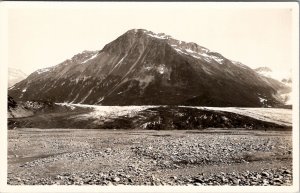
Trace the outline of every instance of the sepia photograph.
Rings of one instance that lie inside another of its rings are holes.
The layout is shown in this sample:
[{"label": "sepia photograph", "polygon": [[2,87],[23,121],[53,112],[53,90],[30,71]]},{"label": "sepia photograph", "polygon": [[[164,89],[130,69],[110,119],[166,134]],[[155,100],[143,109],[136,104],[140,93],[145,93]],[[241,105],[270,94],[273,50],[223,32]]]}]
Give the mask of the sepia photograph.
[{"label": "sepia photograph", "polygon": [[1,18],[1,99],[2,103],[1,130],[1,192],[167,192],[237,192],[295,192],[299,190],[299,4],[295,2],[257,2],[253,3],[225,2],[221,3],[197,2],[0,2]]}]

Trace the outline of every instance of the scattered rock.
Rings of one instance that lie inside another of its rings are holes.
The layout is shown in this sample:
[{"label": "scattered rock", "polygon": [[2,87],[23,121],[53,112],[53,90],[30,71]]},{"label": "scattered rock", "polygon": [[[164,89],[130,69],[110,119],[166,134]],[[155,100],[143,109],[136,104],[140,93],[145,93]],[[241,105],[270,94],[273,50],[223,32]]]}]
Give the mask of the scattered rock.
[{"label": "scattered rock", "polygon": [[114,177],[112,180],[115,182],[119,182],[120,180],[120,178],[118,177]]},{"label": "scattered rock", "polygon": [[270,175],[266,172],[262,172],[261,175],[264,177],[268,178],[269,176]]}]

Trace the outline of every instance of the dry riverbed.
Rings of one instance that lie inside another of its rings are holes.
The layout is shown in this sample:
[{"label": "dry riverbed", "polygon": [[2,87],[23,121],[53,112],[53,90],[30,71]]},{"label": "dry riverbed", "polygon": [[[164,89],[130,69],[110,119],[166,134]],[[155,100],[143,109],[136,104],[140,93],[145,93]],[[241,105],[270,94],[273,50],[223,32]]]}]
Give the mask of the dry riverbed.
[{"label": "dry riverbed", "polygon": [[144,130],[98,130],[76,129],[45,129],[25,128],[8,131],[8,176],[7,183],[13,185],[39,185],[50,184],[73,185],[87,185],[91,184],[102,185],[116,185],[120,184],[129,185],[220,185],[292,185],[292,132],[288,131],[223,129],[189,130],[168,130],[164,131]]}]

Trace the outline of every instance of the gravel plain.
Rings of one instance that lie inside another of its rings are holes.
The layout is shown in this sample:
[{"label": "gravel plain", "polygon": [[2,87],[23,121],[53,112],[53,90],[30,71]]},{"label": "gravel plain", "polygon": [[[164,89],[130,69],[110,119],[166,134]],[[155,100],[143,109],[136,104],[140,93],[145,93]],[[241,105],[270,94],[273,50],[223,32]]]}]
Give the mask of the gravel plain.
[{"label": "gravel plain", "polygon": [[178,130],[167,130],[163,131],[149,130],[128,130],[64,129],[47,129],[25,128],[8,131],[8,174],[7,183],[11,185],[50,185],[54,184],[65,185],[169,185],[187,185],[200,186],[213,185],[266,186],[270,185],[275,186],[292,185],[293,181],[292,166],[292,131],[274,131],[235,129]]}]

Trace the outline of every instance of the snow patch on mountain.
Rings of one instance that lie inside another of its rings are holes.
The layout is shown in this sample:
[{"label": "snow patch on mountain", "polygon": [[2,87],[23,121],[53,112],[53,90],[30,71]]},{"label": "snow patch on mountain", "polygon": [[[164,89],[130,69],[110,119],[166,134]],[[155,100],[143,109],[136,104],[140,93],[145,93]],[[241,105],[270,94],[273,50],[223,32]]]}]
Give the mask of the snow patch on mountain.
[{"label": "snow patch on mountain", "polygon": [[68,107],[72,110],[74,110],[76,107],[71,103],[55,103],[56,105],[65,106],[63,107]]},{"label": "snow patch on mountain", "polygon": [[205,53],[201,54],[204,58],[206,61],[211,62],[212,60],[211,56]]},{"label": "snow patch on mountain", "polygon": [[203,52],[197,52],[188,48],[187,49],[181,48],[176,45],[173,44],[171,45],[178,53],[183,54],[194,57],[194,58],[198,59],[202,59],[208,62],[212,62],[212,60],[216,61],[217,63],[222,64],[224,63],[224,59],[220,57],[212,55],[210,55],[206,53],[207,49],[202,49],[205,51]]},{"label": "snow patch on mountain", "polygon": [[145,33],[147,34],[147,35],[155,38],[162,39],[168,39],[172,37],[163,33],[161,33],[157,34],[149,31]]},{"label": "snow patch on mountain", "polygon": [[166,66],[164,64],[160,64],[157,69],[159,70],[157,71],[161,74],[164,74],[166,70]]},{"label": "snow patch on mountain", "polygon": [[203,47],[199,48],[201,49],[201,52],[208,53],[209,51],[209,49]]},{"label": "snow patch on mountain", "polygon": [[83,64],[95,58],[96,56],[97,58],[98,53],[97,53],[93,55],[89,58],[83,61],[82,64]]},{"label": "snow patch on mountain", "polygon": [[146,34],[152,37],[162,39],[167,39],[165,37],[159,36],[155,34]]},{"label": "snow patch on mountain", "polygon": [[50,68],[43,68],[45,69],[40,69],[36,71],[39,75],[40,74],[50,71]]},{"label": "snow patch on mountain", "polygon": [[258,97],[261,103],[263,103],[267,101],[268,100],[260,97]]},{"label": "snow patch on mountain", "polygon": [[87,76],[83,75],[83,81],[87,80],[87,79],[91,78],[91,76]]},{"label": "snow patch on mountain", "polygon": [[188,55],[190,55],[180,49],[178,48],[174,48],[176,51],[182,54]]},{"label": "snow patch on mountain", "polygon": [[204,59],[209,62],[211,62],[213,60],[220,64],[223,64],[224,60],[225,59],[216,56],[205,54],[207,53],[200,53],[200,55],[201,55],[206,58]]},{"label": "snow patch on mountain", "polygon": [[187,52],[194,53],[198,53],[190,49],[186,49]]},{"label": "snow patch on mountain", "polygon": [[113,72],[123,61],[125,57],[126,59],[127,54],[126,55],[119,60],[119,61],[113,68],[110,72],[110,73]]},{"label": "snow patch on mountain", "polygon": [[73,104],[79,96],[79,92],[76,96],[70,103]]},{"label": "snow patch on mountain", "polygon": [[155,64],[147,63],[149,64],[145,64],[144,67],[145,71],[149,71],[152,70],[156,71],[160,74],[164,74],[169,71],[168,70],[168,69],[165,64]]},{"label": "snow patch on mountain", "polygon": [[90,95],[92,93],[93,89],[91,89],[88,93],[79,103],[83,103]]},{"label": "snow patch on mountain", "polygon": [[211,58],[220,64],[222,64],[224,60],[224,59],[221,58],[216,56],[211,56]]},{"label": "snow patch on mountain", "polygon": [[190,55],[193,57],[197,59],[201,59],[201,57],[194,55]]},{"label": "snow patch on mountain", "polygon": [[119,64],[123,62],[124,58],[128,55],[125,55],[125,56],[121,58],[119,62],[118,62],[114,68],[119,65]]},{"label": "snow patch on mountain", "polygon": [[103,101],[104,99],[104,97],[100,97],[97,103],[99,103]]}]

